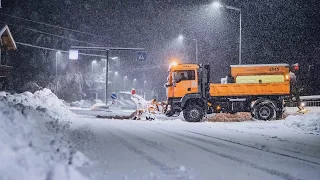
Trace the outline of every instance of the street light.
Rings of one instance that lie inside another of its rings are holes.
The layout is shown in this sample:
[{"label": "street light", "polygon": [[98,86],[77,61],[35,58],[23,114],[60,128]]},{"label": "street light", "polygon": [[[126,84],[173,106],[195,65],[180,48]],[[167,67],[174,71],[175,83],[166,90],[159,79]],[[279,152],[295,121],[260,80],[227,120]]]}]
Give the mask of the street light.
[{"label": "street light", "polygon": [[193,38],[187,38],[182,35],[179,35],[178,38],[181,42],[183,39],[188,39],[194,41],[195,41],[196,49],[196,63],[200,63],[198,61],[198,40]]},{"label": "street light", "polygon": [[239,12],[239,19],[240,17],[239,27],[240,31],[239,29],[239,66],[242,63],[241,58],[241,36],[242,26],[241,28],[242,24],[242,15],[241,10],[242,9],[231,6],[226,5],[222,5],[220,2],[216,1],[217,2],[213,2],[212,5],[215,8],[224,8],[234,10]]},{"label": "street light", "polygon": [[223,7],[221,3],[217,1],[216,1],[212,3],[212,6],[216,8],[220,8]]}]

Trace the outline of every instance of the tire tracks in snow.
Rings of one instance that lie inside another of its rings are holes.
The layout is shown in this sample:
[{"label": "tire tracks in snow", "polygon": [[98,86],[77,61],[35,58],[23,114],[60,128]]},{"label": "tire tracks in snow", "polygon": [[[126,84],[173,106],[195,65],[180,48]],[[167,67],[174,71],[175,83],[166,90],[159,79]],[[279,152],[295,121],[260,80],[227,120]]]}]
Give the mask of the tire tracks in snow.
[{"label": "tire tracks in snow", "polygon": [[[271,135],[267,135],[253,132],[248,132],[235,129],[229,128],[223,128],[227,131],[231,132],[235,132],[243,134],[252,135],[261,136],[267,139],[272,139],[275,137]],[[302,141],[301,140],[297,141],[293,141],[295,140],[291,138],[279,138],[277,137],[278,140],[281,141],[292,143],[293,143],[304,146],[308,145],[306,144]],[[312,145],[315,146],[318,150],[320,147],[320,146],[316,145]],[[319,158],[318,156],[317,158]]]},{"label": "tire tracks in snow", "polygon": [[[281,153],[266,149],[253,146],[238,142],[221,138],[209,135],[208,135],[201,133],[191,131],[187,130],[184,130],[184,131],[201,136],[218,140],[234,144],[250,148],[266,152],[282,156],[305,162],[320,166],[320,163],[318,162],[313,161],[305,159],[298,157],[292,156],[287,154]],[[188,137],[190,137],[189,135]]]},{"label": "tire tracks in snow", "polygon": [[144,159],[152,165],[159,169],[160,171],[164,173],[164,175],[169,176],[169,178],[173,178],[179,180],[185,180],[190,179],[190,176],[176,168],[169,167],[169,166],[159,160],[158,160],[145,152],[139,149],[116,133],[111,130],[109,130],[108,133],[112,136],[118,141],[128,148],[129,150],[138,155],[142,158]]},{"label": "tire tracks in snow", "polygon": [[147,146],[163,153],[167,153],[170,152],[175,154],[176,152],[172,150],[167,148],[161,144],[149,140],[138,136],[134,134],[130,133],[119,128],[112,125],[109,125],[113,127],[113,129],[117,129],[118,131],[122,131],[121,132],[126,134],[133,139],[141,143],[146,145]]},{"label": "tire tracks in snow", "polygon": [[[260,166],[259,165],[243,159],[238,158],[238,157],[223,153],[218,152],[208,148],[189,141],[178,137],[175,137],[178,136],[185,138],[190,139],[190,138],[197,141],[200,140],[205,143],[208,144],[208,140],[200,138],[189,136],[174,132],[163,129],[160,130],[162,130],[167,132],[168,133],[161,132],[151,129],[143,127],[141,128],[143,128],[156,133],[166,136],[185,143],[200,149],[211,154],[213,154],[221,157],[227,159],[240,163],[248,165],[248,166],[265,172],[271,175],[277,176],[283,179],[289,180],[293,180],[300,179],[293,176],[287,173],[285,173],[272,169],[267,168]],[[214,143],[210,145],[213,145],[221,147],[221,145],[227,146],[227,145],[219,143],[214,142]],[[174,136],[172,134],[177,135],[175,136]]]}]

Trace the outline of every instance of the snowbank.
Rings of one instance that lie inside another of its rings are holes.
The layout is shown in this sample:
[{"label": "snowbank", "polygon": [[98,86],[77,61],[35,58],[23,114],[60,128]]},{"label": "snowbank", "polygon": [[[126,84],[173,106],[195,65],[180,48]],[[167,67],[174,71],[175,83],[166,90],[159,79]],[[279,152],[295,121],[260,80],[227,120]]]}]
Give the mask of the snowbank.
[{"label": "snowbank", "polygon": [[284,122],[285,125],[290,128],[294,128],[301,129],[305,131],[316,132],[320,132],[320,113],[310,113],[312,114],[298,115],[291,115],[286,118]]},{"label": "snowbank", "polygon": [[29,92],[25,92],[20,94],[9,95],[8,94],[6,98],[9,104],[13,105],[16,104],[21,104],[25,106],[29,106],[44,112],[52,118],[62,120],[62,119],[66,120],[70,120],[71,118],[75,116],[59,98],[53,93],[48,89],[44,89],[40,91],[38,91],[33,94]]},{"label": "snowbank", "polygon": [[43,180],[74,179],[81,180],[88,179],[76,170],[76,167],[88,162],[87,158],[80,152],[76,152],[69,143],[66,134],[70,126],[69,118],[75,115],[66,108],[64,104],[48,89],[44,89],[33,94],[26,92],[21,94],[9,95],[0,98],[0,179],[8,179]]}]

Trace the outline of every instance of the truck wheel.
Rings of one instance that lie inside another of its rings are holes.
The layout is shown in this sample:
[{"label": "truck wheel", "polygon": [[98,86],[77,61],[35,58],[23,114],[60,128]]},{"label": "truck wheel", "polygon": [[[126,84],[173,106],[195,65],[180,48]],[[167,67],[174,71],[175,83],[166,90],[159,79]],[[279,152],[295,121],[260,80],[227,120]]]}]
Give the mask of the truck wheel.
[{"label": "truck wheel", "polygon": [[275,110],[273,106],[271,104],[267,103],[261,103],[257,105],[254,110],[255,117],[259,120],[269,120],[274,116],[274,112]]},{"label": "truck wheel", "polygon": [[167,110],[169,111],[165,111],[165,114],[167,117],[171,117],[173,114],[171,110]]},{"label": "truck wheel", "polygon": [[192,106],[188,106],[183,112],[184,117],[186,121],[191,122],[200,122],[204,116],[204,112],[202,108],[196,105],[190,105]]}]

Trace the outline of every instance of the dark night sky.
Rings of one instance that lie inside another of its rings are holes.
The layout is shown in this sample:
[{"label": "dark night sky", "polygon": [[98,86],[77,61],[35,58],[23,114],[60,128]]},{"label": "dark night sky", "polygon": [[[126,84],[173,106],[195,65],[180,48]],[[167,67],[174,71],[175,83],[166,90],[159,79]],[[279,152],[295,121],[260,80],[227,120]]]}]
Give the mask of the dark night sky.
[{"label": "dark night sky", "polygon": [[[226,74],[229,64],[238,64],[239,12],[225,9],[214,10],[210,5],[213,1],[206,0],[202,1],[194,0],[179,1],[175,0],[136,0],[132,1],[84,0],[61,0],[51,1],[45,0],[41,1],[23,0],[4,0],[0,12],[39,21],[100,35],[105,37],[98,37],[58,30],[35,24],[25,22],[2,16],[0,18],[6,22],[30,27],[55,34],[71,36],[79,40],[119,47],[142,47],[148,50],[148,67],[158,67],[151,70],[144,70],[140,73],[131,69],[147,66],[136,62],[134,53],[113,52],[113,56],[119,56],[122,61],[118,68],[120,72],[140,79],[143,75],[148,81],[153,82],[152,87],[164,93],[163,83],[165,84],[168,61],[173,57],[183,58],[182,62],[195,62],[195,50],[193,41],[184,41],[183,45],[177,42],[178,35],[183,34],[188,37],[199,39],[199,60],[203,63],[210,63],[212,68],[212,79],[216,82]],[[306,67],[312,65],[311,69],[318,71],[320,52],[319,46],[320,38],[319,32],[320,28],[320,2],[316,0],[226,0],[221,2],[225,4],[237,7],[242,9],[242,61],[247,64],[260,63],[293,63],[297,62]],[[76,43],[58,44],[54,46],[49,44],[46,46],[61,49],[65,49]],[[16,37],[16,41],[27,42],[23,37]],[[319,74],[315,78],[307,80],[312,81],[319,78]],[[13,33],[18,29],[12,27]],[[320,86],[316,82],[315,86]]]}]

